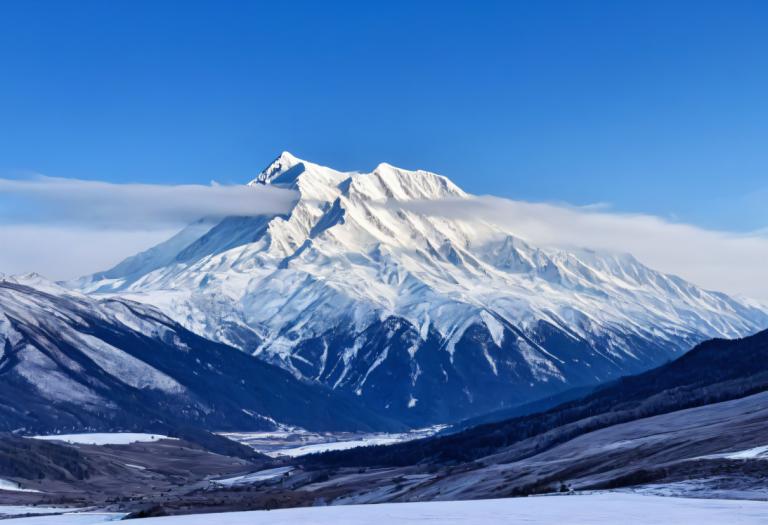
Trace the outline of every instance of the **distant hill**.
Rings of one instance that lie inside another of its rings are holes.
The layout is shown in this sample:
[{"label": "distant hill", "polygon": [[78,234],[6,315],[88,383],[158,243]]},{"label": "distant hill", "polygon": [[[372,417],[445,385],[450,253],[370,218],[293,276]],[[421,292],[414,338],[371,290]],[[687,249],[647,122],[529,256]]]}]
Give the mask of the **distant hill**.
[{"label": "distant hill", "polygon": [[735,340],[714,339],[701,344],[674,361],[639,375],[625,377],[601,387],[584,397],[569,401],[542,412],[477,426],[451,435],[441,436],[385,447],[370,447],[322,454],[305,458],[306,464],[325,465],[411,465],[424,462],[443,463],[470,461],[493,454],[520,441],[537,436],[543,436],[535,449],[540,451],[595,430],[648,417],[739,398],[768,390],[768,330],[752,336]]},{"label": "distant hill", "polygon": [[372,413],[344,394],[298,380],[285,371],[220,343],[211,342],[186,330],[150,306],[114,299],[94,300],[37,279],[0,281],[0,430],[27,433],[48,433],[123,430],[148,430],[166,433],[182,428],[187,435],[195,434],[193,428],[246,431],[275,429],[278,422],[318,430],[401,430],[403,426]]}]

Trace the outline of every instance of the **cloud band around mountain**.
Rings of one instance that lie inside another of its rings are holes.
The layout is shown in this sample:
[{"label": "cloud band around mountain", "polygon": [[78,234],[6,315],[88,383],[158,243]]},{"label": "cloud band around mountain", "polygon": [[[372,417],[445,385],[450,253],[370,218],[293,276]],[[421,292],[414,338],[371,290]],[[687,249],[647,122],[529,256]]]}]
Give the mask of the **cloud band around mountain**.
[{"label": "cloud band around mountain", "polygon": [[[163,240],[184,225],[204,217],[269,215],[288,213],[299,195],[296,191],[270,186],[256,186],[119,184],[82,180],[39,177],[31,180],[0,179],[0,242],[4,248],[0,253],[0,272],[17,273],[33,270],[53,278],[69,278],[106,268],[123,258]],[[518,201],[489,196],[390,203],[386,205],[426,214],[461,219],[480,219],[498,224],[523,239],[538,245],[568,248],[574,247],[630,253],[652,268],[675,274],[707,288],[768,300],[765,263],[768,259],[768,237],[765,232],[739,233],[708,230],[691,225],[671,222],[655,216],[612,212],[603,207],[575,207],[566,205]]]},{"label": "cloud band around mountain", "polygon": [[185,225],[201,218],[213,219],[231,215],[245,216],[288,213],[298,195],[295,191],[266,186],[118,184],[96,181],[45,177],[41,176],[31,179],[0,179],[0,272],[14,274],[35,271],[53,279],[67,279],[109,268],[124,258],[165,240]]},{"label": "cloud band around mountain", "polygon": [[629,214],[606,211],[605,206],[591,207],[576,207],[565,205],[517,201],[490,196],[481,196],[468,199],[448,199],[402,203],[398,205],[419,213],[459,219],[479,219],[498,224],[523,239],[537,245],[567,248],[583,248],[631,254],[650,267],[668,273],[675,274],[706,288],[768,300],[768,282],[766,268],[768,257],[768,235],[764,232],[739,233],[710,230],[687,224],[670,222],[656,216],[641,214]]},{"label": "cloud band around mountain", "polygon": [[203,217],[270,215],[288,212],[298,196],[297,192],[287,189],[259,185],[253,186],[212,184],[208,186],[202,185],[118,184],[98,181],[44,177],[26,180],[0,179],[0,197],[5,206],[0,207],[0,219],[10,223],[62,223],[95,228],[128,229],[158,229],[187,224]]}]

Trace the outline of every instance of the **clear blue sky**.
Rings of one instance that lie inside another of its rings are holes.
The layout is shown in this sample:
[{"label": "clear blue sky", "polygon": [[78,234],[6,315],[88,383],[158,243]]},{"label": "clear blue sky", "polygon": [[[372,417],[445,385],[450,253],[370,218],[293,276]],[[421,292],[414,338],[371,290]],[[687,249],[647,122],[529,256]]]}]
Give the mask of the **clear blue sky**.
[{"label": "clear blue sky", "polygon": [[450,2],[60,1],[8,0],[0,6],[0,174],[34,171],[53,176],[119,181],[175,182],[245,182],[281,150],[341,169],[370,169],[381,161],[444,173],[469,191],[516,198],[586,204],[604,202],[621,211],[648,212],[709,227],[746,231],[768,226],[768,5],[759,1]]}]

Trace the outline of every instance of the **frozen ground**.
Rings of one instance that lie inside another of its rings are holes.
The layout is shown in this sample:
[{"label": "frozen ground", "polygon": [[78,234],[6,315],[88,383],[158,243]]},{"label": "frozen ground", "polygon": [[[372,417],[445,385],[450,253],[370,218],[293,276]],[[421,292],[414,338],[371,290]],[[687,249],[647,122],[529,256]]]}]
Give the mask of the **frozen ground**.
[{"label": "frozen ground", "polygon": [[720,454],[716,454],[702,457],[704,459],[713,459],[720,458],[738,460],[746,460],[755,459],[768,460],[768,446],[760,446],[738,451]]},{"label": "frozen ground", "polygon": [[[718,525],[733,523],[744,525],[763,524],[768,522],[768,503],[745,501],[691,499],[619,493],[597,493],[593,494],[451,502],[435,502],[302,508],[270,511],[260,511],[151,518],[141,520],[141,525],[206,525],[220,523],[231,525],[344,525],[418,523],[438,523],[442,525],[481,525],[497,523],[536,525],[593,525],[622,523],[620,525],[677,525],[691,523],[699,525]],[[75,515],[68,515],[10,520],[8,524],[31,525],[84,525],[99,522],[94,515]],[[114,519],[114,515],[104,515],[102,521]]]},{"label": "frozen ground", "polygon": [[761,501],[768,505],[768,488],[765,484],[735,483],[725,477],[712,476],[707,478],[656,484],[648,484],[625,490],[629,492],[639,494],[688,498],[707,498],[737,500],[750,500]]},{"label": "frozen ground", "polygon": [[[0,479],[0,491],[23,492],[39,492],[32,489],[26,489],[21,487],[18,483],[8,480]],[[2,512],[0,510],[0,515]]]},{"label": "frozen ground", "polygon": [[130,433],[85,433],[81,434],[68,434],[37,436],[33,436],[32,439],[36,439],[54,441],[61,441],[73,444],[100,445],[126,445],[139,442],[152,442],[164,439],[175,439],[170,437],[158,434]]},{"label": "frozen ground", "polygon": [[279,457],[283,456],[294,457],[333,450],[344,450],[363,446],[386,445],[427,437],[435,434],[445,428],[445,424],[403,433],[352,433],[348,432],[328,433],[321,433],[311,432],[301,429],[289,429],[273,432],[241,433],[222,433],[222,435],[251,447],[257,451],[272,457]]},{"label": "frozen ground", "polygon": [[249,474],[223,479],[211,480],[215,484],[225,486],[233,486],[242,485],[279,478],[291,472],[294,468],[290,467],[279,467],[274,469],[263,470]]},{"label": "frozen ground", "polygon": [[71,509],[56,507],[35,506],[19,505],[0,505],[0,519],[6,518],[12,516],[39,514],[52,514],[70,511]]},{"label": "frozen ground", "polygon": [[[84,513],[75,513],[63,514],[52,516],[36,516],[24,518],[16,518],[4,520],[3,523],[17,524],[22,525],[86,525],[99,524],[121,520],[124,514],[117,513],[82,512]],[[198,522],[202,524],[207,522]]]}]

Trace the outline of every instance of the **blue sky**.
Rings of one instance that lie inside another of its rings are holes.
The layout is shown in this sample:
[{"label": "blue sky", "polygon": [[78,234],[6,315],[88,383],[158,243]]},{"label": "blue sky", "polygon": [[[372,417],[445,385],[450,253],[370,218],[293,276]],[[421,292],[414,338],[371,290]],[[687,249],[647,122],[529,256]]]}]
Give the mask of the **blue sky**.
[{"label": "blue sky", "polygon": [[[19,273],[33,270],[61,280],[101,270],[170,236],[180,225],[167,222],[231,203],[233,210],[271,205],[270,199],[204,187],[168,188],[178,184],[237,184],[250,180],[281,151],[343,170],[370,170],[381,162],[444,173],[470,193],[510,198],[497,219],[530,241],[633,253],[653,268],[680,275],[704,287],[768,299],[764,262],[768,256],[768,44],[768,3],[755,1],[637,2],[593,1],[415,2],[103,1],[53,2],[22,0],[0,2],[0,272]],[[17,184],[31,173],[77,180]],[[512,222],[524,209],[525,225]]]},{"label": "blue sky", "polygon": [[645,212],[710,228],[747,231],[768,227],[768,147],[768,4],[761,2],[236,2],[42,1],[3,2],[0,6],[0,173],[10,177],[31,171],[53,176],[125,182],[238,182],[247,180],[281,150],[341,169],[372,169],[379,161],[446,174],[470,192],[528,200],[578,204],[608,203],[617,211]]}]

